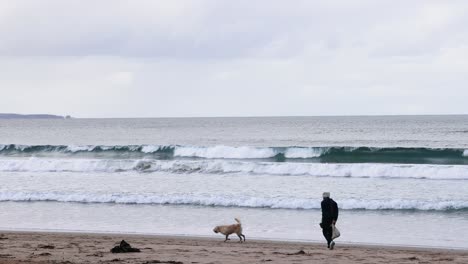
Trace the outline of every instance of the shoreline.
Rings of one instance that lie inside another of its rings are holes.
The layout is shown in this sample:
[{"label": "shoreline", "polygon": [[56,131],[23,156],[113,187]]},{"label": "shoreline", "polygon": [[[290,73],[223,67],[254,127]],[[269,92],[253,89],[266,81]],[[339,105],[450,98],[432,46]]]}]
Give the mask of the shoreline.
[{"label": "shoreline", "polygon": [[[426,263],[468,263],[468,249],[450,249],[418,248],[391,246],[348,244],[337,242],[336,250],[328,250],[323,243],[305,242],[252,240],[247,237],[246,243],[238,243],[236,237],[224,244],[222,236],[206,237],[159,235],[125,234],[107,233],[52,232],[17,231],[0,231],[0,263],[69,263],[174,263],[261,263],[265,262],[278,263],[321,263],[328,261],[335,263]],[[110,249],[122,240],[126,240],[133,247],[141,249],[141,253],[132,253],[116,254],[110,253]]]},{"label": "shoreline", "polygon": [[[29,229],[31,230],[23,229],[0,229],[0,234],[51,234],[76,235],[99,236],[122,236],[129,237],[179,239],[188,239],[212,241],[217,239],[219,235],[195,235],[173,234],[156,233],[122,232],[121,233],[109,231],[109,232],[104,231],[100,232],[81,230],[51,230]],[[351,242],[349,241],[342,241],[338,238],[336,242],[346,247],[367,248],[384,248],[402,250],[411,250],[426,251],[430,250],[445,251],[455,251],[468,253],[468,248],[460,247],[444,247],[420,245],[388,244]],[[299,244],[319,246],[324,245],[325,241],[313,240],[290,239],[278,238],[265,238],[251,237],[249,241],[254,242],[278,244]]]}]

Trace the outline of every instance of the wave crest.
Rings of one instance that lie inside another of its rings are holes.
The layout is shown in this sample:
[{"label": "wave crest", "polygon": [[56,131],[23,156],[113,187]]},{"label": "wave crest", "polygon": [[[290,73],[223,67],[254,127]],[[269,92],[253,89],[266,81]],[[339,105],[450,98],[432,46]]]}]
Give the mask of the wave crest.
[{"label": "wave crest", "polygon": [[279,153],[272,148],[264,148],[246,147],[248,146],[241,147],[219,146],[212,147],[176,147],[174,151],[174,156],[183,157],[217,158],[238,159],[271,158],[275,156]]},{"label": "wave crest", "polygon": [[[296,198],[277,198],[233,196],[211,195],[180,195],[174,194],[168,195],[115,193],[107,194],[85,193],[41,192],[0,192],[0,202],[11,201],[19,202],[40,201],[68,202],[85,203],[106,203],[129,204],[154,204],[177,205],[215,206],[230,207],[268,208],[277,209],[301,209],[305,210],[316,209],[320,209],[320,200]],[[468,201],[432,201],[400,199],[384,200],[368,200],[346,199],[339,201],[339,208],[347,210],[433,210],[439,211],[456,210],[464,210],[468,209]]]},{"label": "wave crest", "polygon": [[302,147],[293,146],[287,147],[218,146],[190,146],[168,145],[116,145],[112,146],[98,145],[0,145],[0,156],[17,156],[28,157],[37,155],[44,156],[52,156],[63,155],[67,157],[77,155],[93,158],[97,157],[118,158],[149,158],[162,160],[181,159],[226,159],[249,160],[253,159],[278,162],[291,161],[326,163],[374,163],[439,164],[468,165],[468,149],[459,149],[403,148],[399,147],[387,148],[365,147]]},{"label": "wave crest", "polygon": [[21,172],[55,172],[59,171],[82,172],[110,172],[129,171],[156,172],[160,171],[174,173],[206,173],[213,174],[238,173],[260,175],[285,175],[298,176],[302,175],[324,177],[359,177],[382,178],[405,178],[451,180],[468,180],[468,166],[462,165],[436,165],[414,164],[374,164],[370,163],[352,164],[301,163],[295,162],[286,162],[282,163],[272,162],[249,162],[230,160],[161,160],[143,159],[139,160],[93,159],[56,159],[31,158],[27,159],[0,159],[0,171]]}]

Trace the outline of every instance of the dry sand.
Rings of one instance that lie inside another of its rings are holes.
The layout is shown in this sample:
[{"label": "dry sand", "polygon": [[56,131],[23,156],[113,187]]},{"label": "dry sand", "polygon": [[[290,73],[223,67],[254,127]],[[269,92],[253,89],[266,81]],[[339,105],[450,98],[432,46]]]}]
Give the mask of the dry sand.
[{"label": "dry sand", "polygon": [[[4,232],[0,237],[0,263],[118,263],[235,263],[331,263],[335,264],[346,263],[451,263],[468,264],[468,250],[422,249],[369,246],[340,245],[338,241],[335,251],[327,250],[322,244],[266,241],[249,241],[248,236],[246,243],[241,244],[234,240],[224,243],[222,237],[213,235],[213,239],[188,237],[149,236],[137,235],[102,234],[64,233],[14,232]],[[123,239],[134,247],[142,249],[141,253],[126,253],[116,254],[110,253],[110,249]],[[298,253],[301,249],[305,253]]]}]

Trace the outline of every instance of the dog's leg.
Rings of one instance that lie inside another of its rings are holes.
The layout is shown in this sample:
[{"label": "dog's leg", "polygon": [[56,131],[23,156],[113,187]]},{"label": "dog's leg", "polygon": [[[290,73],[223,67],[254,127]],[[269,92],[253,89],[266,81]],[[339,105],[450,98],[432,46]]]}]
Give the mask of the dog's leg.
[{"label": "dog's leg", "polygon": [[239,243],[240,243],[244,242],[242,240],[242,238],[240,234],[237,234],[240,240]]},{"label": "dog's leg", "polygon": [[228,238],[229,235],[226,235],[226,238],[224,242],[225,242],[231,239]]},{"label": "dog's leg", "polygon": [[246,239],[245,241],[245,235],[241,234],[242,238],[243,237],[245,243]]}]

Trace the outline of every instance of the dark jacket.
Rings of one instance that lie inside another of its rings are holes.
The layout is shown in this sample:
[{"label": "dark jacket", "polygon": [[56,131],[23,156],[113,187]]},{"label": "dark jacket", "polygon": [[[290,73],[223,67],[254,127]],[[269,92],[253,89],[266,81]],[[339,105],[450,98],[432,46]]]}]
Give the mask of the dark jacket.
[{"label": "dark jacket", "polygon": [[321,201],[322,219],[322,223],[324,226],[328,226],[332,224],[333,221],[337,221],[339,212],[338,213],[338,208],[337,204],[333,199],[329,198],[324,198],[322,202]]}]

